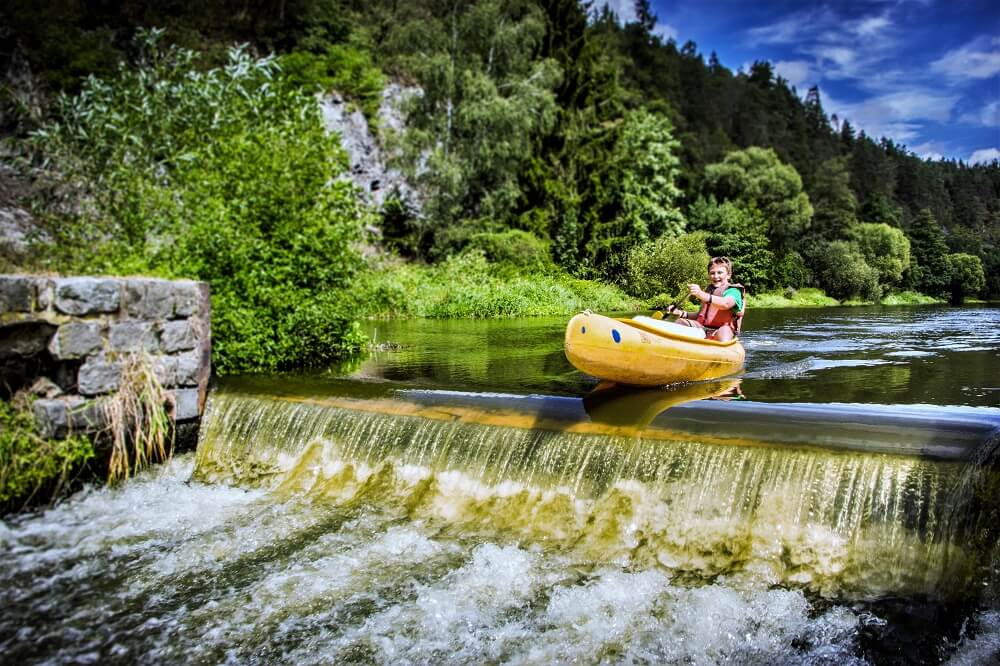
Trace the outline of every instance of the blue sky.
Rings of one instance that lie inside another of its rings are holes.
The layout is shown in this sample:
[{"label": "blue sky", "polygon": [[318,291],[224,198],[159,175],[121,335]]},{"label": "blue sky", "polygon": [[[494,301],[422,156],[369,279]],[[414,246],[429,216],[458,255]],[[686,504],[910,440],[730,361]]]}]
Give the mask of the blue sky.
[{"label": "blue sky", "polygon": [[[654,32],[681,44],[692,39],[706,58],[714,49],[723,65],[735,71],[746,70],[754,60],[769,60],[803,97],[812,85],[818,85],[826,114],[835,114],[875,138],[886,136],[921,157],[983,162],[1000,158],[1000,0],[928,0],[796,2],[786,0],[687,2],[680,0],[650,0],[659,22]],[[607,2],[624,21],[634,18],[634,0],[615,0]]]}]

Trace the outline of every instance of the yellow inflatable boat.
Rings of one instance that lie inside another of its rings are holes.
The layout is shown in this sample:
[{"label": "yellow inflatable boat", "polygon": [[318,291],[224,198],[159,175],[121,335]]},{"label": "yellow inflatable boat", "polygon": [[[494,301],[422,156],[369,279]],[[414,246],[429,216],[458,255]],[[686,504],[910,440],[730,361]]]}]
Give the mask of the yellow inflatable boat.
[{"label": "yellow inflatable boat", "polygon": [[578,370],[599,378],[623,384],[642,386],[656,386],[679,382],[712,379],[737,373],[743,366],[746,352],[738,339],[722,342],[705,339],[701,330],[646,317],[616,319],[586,311],[573,317],[568,324],[565,335],[565,355]]}]

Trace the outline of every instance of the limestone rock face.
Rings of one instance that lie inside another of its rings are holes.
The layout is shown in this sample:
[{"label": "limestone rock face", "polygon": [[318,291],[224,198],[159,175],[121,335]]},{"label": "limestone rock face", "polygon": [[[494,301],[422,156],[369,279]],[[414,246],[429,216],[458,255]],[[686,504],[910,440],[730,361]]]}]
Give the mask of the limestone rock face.
[{"label": "limestone rock face", "polygon": [[[418,214],[422,208],[422,199],[418,191],[409,184],[402,173],[389,165],[391,157],[371,131],[365,116],[340,95],[334,94],[321,100],[321,110],[326,130],[339,134],[342,146],[349,155],[349,167],[347,177],[358,189],[363,200],[380,208],[390,196],[398,197],[408,208]],[[385,133],[401,133],[405,127],[405,115],[403,109],[408,98],[421,93],[418,88],[408,87],[393,83],[384,89],[378,115],[379,124]]]},{"label": "limestone rock face", "polygon": [[70,321],[60,326],[49,344],[49,351],[55,359],[78,359],[100,350],[102,345],[101,326],[99,322],[77,321]]}]

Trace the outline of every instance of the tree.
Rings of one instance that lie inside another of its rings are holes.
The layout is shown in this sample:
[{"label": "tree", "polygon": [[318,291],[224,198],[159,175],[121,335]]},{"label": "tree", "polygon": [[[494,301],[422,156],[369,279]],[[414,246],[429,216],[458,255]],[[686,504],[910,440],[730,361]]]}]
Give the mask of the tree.
[{"label": "tree", "polygon": [[733,279],[753,291],[760,291],[777,285],[774,277],[775,257],[769,248],[766,233],[767,224],[759,210],[742,208],[731,202],[718,204],[713,200],[699,199],[690,209],[688,215],[688,225],[691,230],[707,231],[706,246],[711,256],[727,256],[733,263]]},{"label": "tree", "polygon": [[655,305],[665,305],[683,300],[687,292],[686,284],[703,280],[706,266],[710,258],[705,248],[705,233],[697,232],[676,237],[662,236],[654,240],[647,241],[632,248],[628,255],[627,264],[628,288],[631,293],[642,298],[661,300]]},{"label": "tree", "polygon": [[879,299],[882,293],[879,283],[878,272],[867,264],[864,257],[855,245],[846,241],[834,241],[823,244],[822,251],[814,256],[819,282],[829,295],[842,300],[853,298],[860,298],[874,301]]},{"label": "tree", "polygon": [[551,130],[557,117],[554,90],[562,75],[554,59],[533,59],[545,33],[544,17],[534,4],[527,2],[504,3],[497,0],[480,0],[469,7],[457,0],[438,3],[437,11],[401,26],[394,42],[403,50],[402,63],[416,78],[423,92],[413,98],[404,139],[404,166],[428,194],[427,223],[449,225],[468,218],[506,218],[522,195],[518,176],[532,154],[536,139]]},{"label": "tree", "polygon": [[951,269],[951,304],[962,305],[966,296],[976,295],[983,291],[986,285],[985,273],[981,259],[977,256],[963,253],[956,253],[948,256]]},{"label": "tree", "polygon": [[678,145],[672,136],[672,127],[667,117],[640,109],[627,115],[619,126],[616,139],[601,177],[604,196],[601,208],[592,209],[586,235],[585,260],[608,276],[619,275],[626,254],[633,245],[662,235],[676,236],[684,230],[684,220],[676,204],[681,194],[675,183],[678,170],[678,158],[673,154]]},{"label": "tree", "polygon": [[865,223],[850,227],[848,235],[861,252],[868,264],[877,271],[880,283],[884,288],[900,284],[904,273],[910,267],[910,243],[903,231],[884,224],[871,224]]},{"label": "tree", "polygon": [[824,161],[818,168],[809,196],[815,211],[810,230],[828,240],[844,239],[849,228],[856,224],[857,201],[849,186],[850,174],[848,168],[848,161],[845,156]]},{"label": "tree", "polygon": [[911,246],[911,265],[907,280],[909,286],[923,293],[935,296],[944,296],[949,292],[951,272],[947,257],[949,250],[940,227],[929,209],[923,209],[913,223],[907,233]]},{"label": "tree", "polygon": [[773,150],[755,147],[729,153],[721,163],[709,165],[705,172],[705,190],[720,201],[731,201],[745,208],[757,207],[768,222],[767,232],[773,248],[780,252],[787,248],[809,228],[814,211],[808,197],[802,188],[802,180],[794,168],[781,162]]}]

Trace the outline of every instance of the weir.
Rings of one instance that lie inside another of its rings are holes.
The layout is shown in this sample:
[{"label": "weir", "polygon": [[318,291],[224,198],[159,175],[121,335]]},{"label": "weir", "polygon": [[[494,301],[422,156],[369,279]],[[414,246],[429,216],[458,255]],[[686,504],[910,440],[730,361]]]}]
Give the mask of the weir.
[{"label": "weir", "polygon": [[982,537],[983,526],[995,520],[996,469],[967,459],[996,441],[997,422],[975,411],[935,414],[924,409],[896,411],[874,408],[776,405],[702,400],[680,404],[707,395],[730,395],[732,384],[718,382],[665,392],[624,395],[598,392],[585,398],[423,391],[379,391],[364,399],[335,394],[266,394],[229,388],[212,393],[198,450],[195,476],[201,480],[264,488],[279,498],[299,498],[339,506],[365,505],[466,538],[517,543],[568,558],[580,569],[610,564],[635,569],[657,568],[684,579],[710,581],[720,578],[750,586],[791,585],[830,598],[879,598],[888,595],[925,595],[948,598],[976,594],[972,582],[993,559],[993,542]]}]

